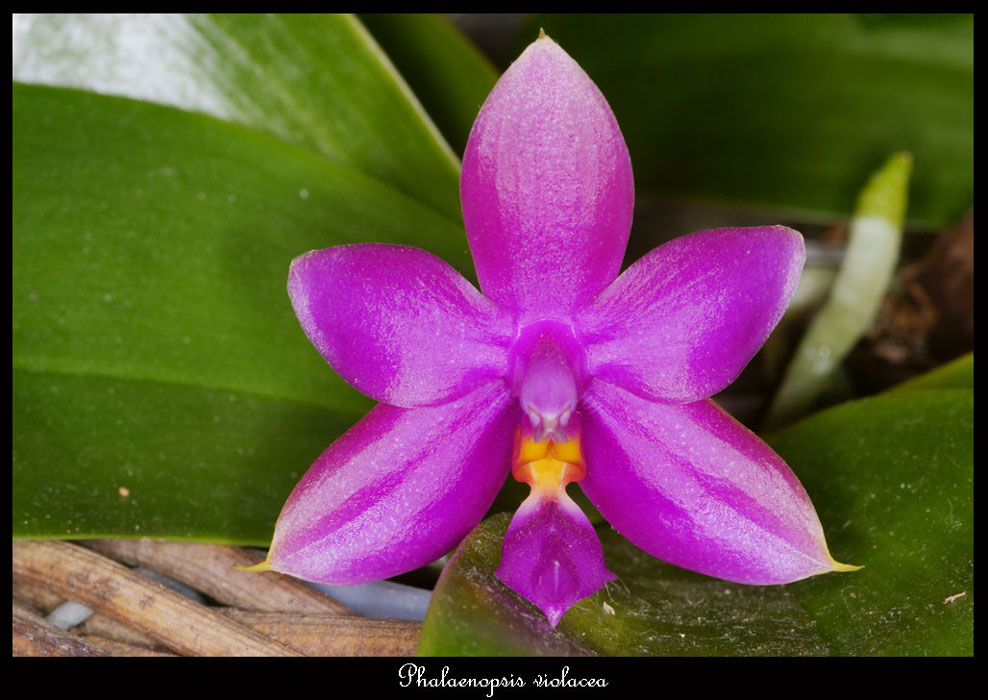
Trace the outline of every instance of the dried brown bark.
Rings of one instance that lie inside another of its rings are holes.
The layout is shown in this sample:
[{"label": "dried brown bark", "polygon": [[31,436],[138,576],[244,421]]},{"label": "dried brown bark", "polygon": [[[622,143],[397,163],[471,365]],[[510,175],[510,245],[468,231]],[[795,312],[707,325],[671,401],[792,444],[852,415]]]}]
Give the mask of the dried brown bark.
[{"label": "dried brown bark", "polygon": [[159,541],[158,540],[97,540],[81,542],[84,546],[130,566],[143,566],[154,570],[204,593],[220,603],[238,608],[274,612],[304,612],[355,615],[353,611],[329,597],[295,579],[273,572],[240,572],[234,567],[248,567],[258,563],[260,558],[240,548],[229,546]]},{"label": "dried brown bark", "polygon": [[294,649],[303,654],[311,656],[413,656],[418,645],[421,628],[421,623],[397,620],[384,620],[321,614],[274,613],[237,610],[228,608],[223,611],[225,615]]},{"label": "dried brown bark", "polygon": [[37,583],[42,583],[64,596],[88,606],[140,631],[156,641],[183,655],[210,656],[270,656],[297,655],[293,650],[204,606],[196,604],[171,590],[85,548],[66,542],[13,542],[13,573]]},{"label": "dried brown bark", "polygon": [[[294,579],[273,572],[251,573],[238,571],[233,567],[254,565],[259,558],[246,550],[226,546],[129,540],[97,540],[78,544],[54,541],[14,543],[12,575],[14,600],[13,649],[14,656],[108,656],[228,655],[407,656],[415,654],[422,624],[415,622],[363,618],[327,596]],[[59,629],[42,617],[70,599],[93,609],[93,615],[69,631]],[[124,566],[141,566],[189,585],[222,605],[201,605]]]}]

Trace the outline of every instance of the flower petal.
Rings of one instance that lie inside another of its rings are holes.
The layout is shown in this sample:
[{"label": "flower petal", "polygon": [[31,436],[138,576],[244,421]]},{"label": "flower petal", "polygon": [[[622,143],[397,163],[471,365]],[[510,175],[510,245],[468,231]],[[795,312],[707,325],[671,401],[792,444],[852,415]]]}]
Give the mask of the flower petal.
[{"label": "flower petal", "polygon": [[616,530],[648,553],[679,566],[724,579],[749,584],[780,584],[841,568],[829,555],[821,525],[812,503],[793,472],[765,443],[709,400],[679,406],[650,402],[605,382],[593,380],[584,395],[582,407],[583,444],[588,474],[580,484],[587,496]]},{"label": "flower petal", "polygon": [[588,372],[651,400],[684,403],[712,396],[732,382],[759,349],[781,317],[796,288],[805,258],[802,235],[784,226],[712,229],[678,238],[655,249],[628,268],[617,280],[575,315],[575,329],[586,345]]},{"label": "flower petal", "polygon": [[449,552],[466,533],[479,522],[492,503],[508,472],[513,432],[520,416],[503,381],[491,382],[457,401],[436,407],[405,409],[380,404],[318,457],[289,497],[279,517],[269,556],[270,568],[308,580],[338,584],[351,584],[384,579],[422,566]]},{"label": "flower petal", "polygon": [[616,577],[606,567],[601,543],[587,517],[566,493],[563,488],[555,499],[542,498],[536,490],[521,505],[511,521],[502,546],[502,558],[495,575],[510,588],[540,608],[552,626],[556,625],[567,609],[580,600],[594,593]]},{"label": "flower petal", "polygon": [[507,372],[507,347],[514,332],[512,320],[441,259],[425,251],[404,245],[354,244],[313,251],[294,259],[290,270],[288,291],[304,332],[331,366],[358,390],[376,400],[402,407],[433,405],[461,397],[481,384]]},{"label": "flower petal", "polygon": [[634,193],[630,160],[625,142],[611,110],[602,94],[578,64],[547,36],[532,43],[501,77],[477,116],[465,151],[461,179],[461,197],[467,233],[481,288],[487,296],[509,308],[532,316],[553,317],[568,313],[612,282],[620,269],[631,224]]}]

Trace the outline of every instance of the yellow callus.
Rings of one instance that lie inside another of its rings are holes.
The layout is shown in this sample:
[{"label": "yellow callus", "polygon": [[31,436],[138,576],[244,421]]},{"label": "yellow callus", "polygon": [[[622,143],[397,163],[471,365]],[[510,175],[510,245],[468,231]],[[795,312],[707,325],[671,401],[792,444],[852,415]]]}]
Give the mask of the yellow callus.
[{"label": "yellow callus", "polygon": [[587,472],[582,456],[579,437],[572,438],[565,442],[556,442],[552,440],[537,442],[531,438],[517,434],[516,438],[512,472],[515,479],[528,484],[543,497],[551,497],[555,494],[564,493],[565,486],[569,483],[581,481]]}]

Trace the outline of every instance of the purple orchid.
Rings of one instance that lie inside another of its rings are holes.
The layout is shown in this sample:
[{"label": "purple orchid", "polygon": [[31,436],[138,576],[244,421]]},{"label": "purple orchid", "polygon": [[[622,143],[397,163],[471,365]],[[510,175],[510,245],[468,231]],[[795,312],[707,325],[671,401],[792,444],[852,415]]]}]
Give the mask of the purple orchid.
[{"label": "purple orchid", "polygon": [[723,579],[752,584],[777,584],[847,567],[831,559],[817,514],[793,472],[762,441],[707,398],[733,381],[776,326],[794,291],[805,259],[802,236],[782,226],[702,231],[664,244],[618,276],[632,221],[633,179],[628,151],[612,111],[594,83],[556,43],[543,36],[526,49],[495,86],[473,126],[463,161],[461,196],[466,230],[483,295],[439,257],[412,247],[377,244],[344,245],[301,255],[291,266],[288,290],[303,330],[326,360],[348,383],[381,403],[320,456],[291,494],[278,520],[266,567],[320,583],[353,584],[386,578],[423,566],[450,551],[484,517],[510,470],[533,489],[510,523],[496,576],[542,610],[554,626],[569,607],[612,580],[595,530],[564,488],[576,481],[611,525],[644,551],[671,563]]}]

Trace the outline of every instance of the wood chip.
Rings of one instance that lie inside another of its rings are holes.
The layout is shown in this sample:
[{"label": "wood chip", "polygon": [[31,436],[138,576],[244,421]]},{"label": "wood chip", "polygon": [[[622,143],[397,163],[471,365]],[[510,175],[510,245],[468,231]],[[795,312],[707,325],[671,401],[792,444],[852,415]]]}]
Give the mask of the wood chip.
[{"label": "wood chip", "polygon": [[239,572],[235,567],[251,566],[260,562],[260,558],[243,549],[230,546],[160,541],[116,539],[84,541],[84,546],[130,566],[142,566],[152,569],[203,592],[222,604],[244,609],[273,612],[304,612],[355,615],[353,611],[303,582],[275,572]]},{"label": "wood chip", "polygon": [[80,638],[90,645],[101,650],[114,657],[174,657],[177,655],[160,649],[149,648],[145,646],[135,645],[94,635],[84,635]]},{"label": "wood chip", "polygon": [[401,620],[384,620],[321,614],[296,614],[257,612],[225,608],[223,614],[308,656],[412,656],[416,653],[421,629],[421,623]]},{"label": "wood chip", "polygon": [[148,650],[157,651],[163,651],[162,647],[149,636],[104,614],[96,613],[73,630],[85,636],[96,636],[132,647],[142,647]]},{"label": "wood chip", "polygon": [[65,601],[64,597],[56,593],[43,585],[15,574],[12,578],[12,590],[14,601],[47,615]]},{"label": "wood chip", "polygon": [[13,546],[13,574],[48,586],[63,596],[86,605],[146,634],[158,642],[184,655],[197,656],[271,656],[298,655],[290,649],[235,621],[191,601],[155,582],[147,579],[119,564],[80,546],[60,541],[14,541]]}]

